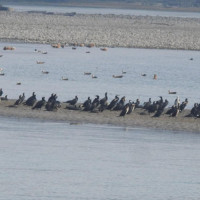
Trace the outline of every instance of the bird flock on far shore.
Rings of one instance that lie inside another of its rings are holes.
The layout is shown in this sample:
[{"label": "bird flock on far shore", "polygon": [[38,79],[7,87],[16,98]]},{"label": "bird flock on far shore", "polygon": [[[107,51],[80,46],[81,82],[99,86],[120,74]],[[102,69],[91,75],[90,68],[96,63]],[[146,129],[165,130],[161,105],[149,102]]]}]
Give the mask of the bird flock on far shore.
[{"label": "bird flock on far shore", "polygon": [[[38,101],[37,100],[35,92],[33,92],[31,96],[27,99],[25,99],[25,93],[19,96],[19,97],[11,107],[16,107],[20,105],[28,106],[35,110],[44,108],[48,111],[56,111],[61,108],[61,104],[66,104],[66,109],[73,110],[77,110],[90,112],[97,113],[102,112],[105,110],[115,111],[119,111],[119,116],[122,117],[129,115],[136,109],[140,108],[142,110],[141,115],[150,114],[154,117],[159,117],[164,114],[173,117],[177,117],[179,113],[185,109],[188,104],[188,99],[186,98],[181,104],[179,97],[176,98],[173,106],[167,107],[169,103],[168,99],[163,100],[162,96],[159,96],[159,99],[157,101],[153,101],[149,97],[148,101],[141,104],[139,99],[136,99],[136,101],[129,100],[126,104],[126,97],[124,96],[120,98],[118,94],[108,103],[108,96],[107,91],[102,99],[98,94],[93,100],[89,97],[82,103],[78,103],[78,96],[75,96],[75,98],[64,102],[57,101],[58,96],[56,94],[52,93],[48,99],[49,100],[45,100],[45,97]],[[191,117],[200,118],[200,104],[195,103],[189,114],[185,117]],[[3,91],[0,87],[0,100],[4,101],[8,100],[7,94],[4,98],[3,95]]]}]

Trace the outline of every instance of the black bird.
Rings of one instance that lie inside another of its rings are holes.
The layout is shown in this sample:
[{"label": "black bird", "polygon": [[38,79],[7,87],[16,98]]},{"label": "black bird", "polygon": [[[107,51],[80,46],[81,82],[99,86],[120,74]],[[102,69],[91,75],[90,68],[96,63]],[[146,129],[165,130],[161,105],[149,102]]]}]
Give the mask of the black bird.
[{"label": "black bird", "polygon": [[19,102],[19,104],[23,103],[23,102],[25,99],[25,93],[23,93]]},{"label": "black bird", "polygon": [[99,106],[100,100],[99,99],[99,95],[96,95],[96,97],[93,101],[91,107],[91,111],[92,111]]},{"label": "black bird", "polygon": [[140,100],[138,99],[136,99],[135,108],[140,108],[141,107],[140,104]]},{"label": "black bird", "polygon": [[14,105],[19,105],[22,97],[20,94],[19,97],[15,102]]},{"label": "black bird", "polygon": [[184,110],[188,103],[188,99],[186,98],[184,102],[181,103],[180,108],[180,112],[182,112]]},{"label": "black bird", "polygon": [[127,113],[128,114],[130,114],[134,111],[135,107],[135,103],[130,101],[129,102],[129,109]]},{"label": "black bird", "polygon": [[52,93],[48,100],[48,102],[51,102],[56,100],[55,97],[56,99],[56,94]]},{"label": "black bird", "polygon": [[40,109],[45,105],[46,101],[45,102],[45,97],[42,97],[42,100],[38,101],[34,107],[31,109]]},{"label": "black bird", "polygon": [[116,106],[119,99],[118,95],[115,96],[115,97],[108,106],[107,109],[110,110],[114,110],[112,109]]},{"label": "black bird", "polygon": [[122,110],[119,116],[123,116],[124,117],[129,111],[129,103],[127,103]]},{"label": "black bird", "polygon": [[76,95],[75,98],[71,100],[66,101],[66,103],[69,103],[71,105],[75,105],[77,103],[78,99],[78,97]]},{"label": "black bird", "polygon": [[3,91],[1,87],[0,89],[0,96],[4,95],[3,94]]},{"label": "black bird", "polygon": [[8,99],[6,94],[5,97],[1,97],[1,100],[7,101]]},{"label": "black bird", "polygon": [[33,106],[37,100],[36,97],[35,92],[33,92],[32,96],[28,98],[24,104],[28,106]]},{"label": "black bird", "polygon": [[171,114],[175,112],[175,106],[173,105],[165,114],[171,115]]},{"label": "black bird", "polygon": [[91,110],[92,103],[90,97],[88,97],[88,98],[83,104],[84,109],[82,110],[87,111]]},{"label": "black bird", "polygon": [[164,112],[164,108],[162,107],[160,108],[156,111],[156,112],[153,117],[160,117],[163,112]]},{"label": "black bird", "polygon": [[101,102],[99,102],[101,106],[103,106],[107,105],[107,99],[108,101],[107,93],[106,91],[105,95],[106,96],[99,101]]},{"label": "black bird", "polygon": [[144,103],[143,106],[144,104],[143,109],[148,109],[151,104],[151,99],[150,97],[148,102],[144,102]]},{"label": "black bird", "polygon": [[114,108],[113,110],[122,110],[124,108],[125,100],[125,96],[123,96]]},{"label": "black bird", "polygon": [[179,107],[175,106],[175,108],[172,114],[170,115],[173,117],[177,117],[179,113]]}]

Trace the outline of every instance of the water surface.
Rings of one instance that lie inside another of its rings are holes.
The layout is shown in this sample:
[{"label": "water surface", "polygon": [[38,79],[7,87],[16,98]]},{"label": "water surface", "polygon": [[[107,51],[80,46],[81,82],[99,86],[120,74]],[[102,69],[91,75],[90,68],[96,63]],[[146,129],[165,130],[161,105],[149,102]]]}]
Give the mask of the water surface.
[{"label": "water surface", "polygon": [[17,11],[23,12],[28,11],[42,11],[58,13],[66,13],[75,12],[81,14],[107,14],[126,15],[146,16],[154,16],[173,17],[192,18],[200,18],[200,13],[198,12],[184,12],[166,11],[146,10],[123,9],[100,8],[93,8],[75,7],[47,6],[39,6],[13,5],[6,5]]},{"label": "water surface", "polygon": [[[197,91],[200,83],[199,76],[199,69],[200,57],[198,51],[155,50],[149,49],[109,48],[107,52],[102,51],[98,48],[78,48],[74,50],[70,47],[55,49],[49,45],[33,44],[20,44],[0,43],[0,49],[7,45],[11,45],[16,47],[16,51],[6,51],[0,50],[0,54],[4,55],[0,59],[0,68],[3,68],[4,76],[0,76],[0,86],[4,91],[4,95],[7,94],[9,98],[18,98],[19,94],[25,93],[27,98],[35,91],[39,100],[42,96],[49,97],[51,93],[57,93],[59,100],[64,101],[74,98],[77,94],[81,103],[89,96],[93,99],[97,94],[103,97],[105,92],[108,92],[108,100],[111,101],[115,95],[126,96],[127,100],[131,100],[135,101],[138,97],[143,102],[148,100],[149,96],[154,100],[158,100],[160,95],[169,100],[171,106],[178,94],[182,102],[185,98],[189,98],[189,106],[192,107],[194,103],[200,101]],[[111,76],[115,75],[121,75],[122,71],[127,72],[122,79],[116,79]],[[84,72],[90,72],[99,78],[97,79],[84,75]],[[48,54],[35,53],[35,49],[48,52]],[[167,90],[176,91],[177,95],[169,95]],[[69,81],[63,81],[61,77],[67,77]],[[36,61],[44,61],[44,64],[37,64]],[[50,74],[43,74],[42,70],[48,71]],[[157,74],[157,80],[153,80],[154,74]],[[20,86],[15,84],[21,82]],[[145,73],[147,76],[140,76]],[[90,53],[85,52],[90,51]]]}]

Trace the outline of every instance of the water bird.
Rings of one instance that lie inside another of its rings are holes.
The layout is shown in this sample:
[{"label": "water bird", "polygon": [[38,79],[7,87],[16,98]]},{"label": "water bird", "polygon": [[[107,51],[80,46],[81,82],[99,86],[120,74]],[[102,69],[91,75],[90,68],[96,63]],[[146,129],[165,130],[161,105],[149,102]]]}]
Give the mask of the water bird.
[{"label": "water bird", "polygon": [[8,98],[6,94],[5,97],[1,97],[1,100],[6,101],[8,100]]},{"label": "water bird", "polygon": [[49,71],[46,71],[42,70],[42,73],[45,74],[49,74]]},{"label": "water bird", "polygon": [[84,75],[91,75],[93,73],[89,72],[84,72]]},{"label": "water bird", "polygon": [[107,51],[109,49],[105,47],[106,48],[100,48],[100,50],[105,51]]},{"label": "water bird", "polygon": [[5,74],[6,73],[0,72],[0,76],[4,76]]},{"label": "water bird", "polygon": [[67,81],[69,79],[65,77],[62,77],[62,81],[63,80]]},{"label": "water bird", "polygon": [[46,102],[45,97],[42,97],[42,100],[38,101],[34,107],[31,108],[33,109],[40,109],[44,106]]},{"label": "water bird", "polygon": [[122,74],[127,74],[125,73],[127,72],[122,70]]},{"label": "water bird", "polygon": [[115,97],[110,103],[107,108],[109,110],[114,110],[112,109],[116,106],[119,99],[118,95],[115,96]]},{"label": "water bird", "polygon": [[41,61],[37,61],[37,64],[44,64],[46,62]]},{"label": "water bird", "polygon": [[17,82],[16,85],[21,85],[21,82]]},{"label": "water bird", "polygon": [[33,92],[31,97],[28,98],[24,104],[25,105],[29,106],[33,106],[37,100],[36,97],[35,92]]},{"label": "water bird", "polygon": [[154,75],[153,79],[156,80],[157,80],[157,74],[154,74]]},{"label": "water bird", "polygon": [[96,78],[94,79],[98,78],[98,77],[92,74],[92,78]]},{"label": "water bird", "polygon": [[0,96],[4,95],[3,94],[3,91],[1,87],[0,89]]},{"label": "water bird", "polygon": [[141,76],[147,76],[147,74],[141,74]]},{"label": "water bird", "polygon": [[90,97],[88,97],[88,99],[84,102],[82,106],[83,106],[84,109],[82,110],[86,111],[90,111],[91,109],[92,103]]},{"label": "water bird", "polygon": [[116,78],[122,78],[124,76],[122,75],[114,75],[111,77]]},{"label": "water bird", "polygon": [[129,111],[129,104],[130,102],[126,104],[123,108],[119,116],[123,116],[124,117]]},{"label": "water bird", "polygon": [[3,55],[0,55],[0,57],[3,57]]},{"label": "water bird", "polygon": [[177,92],[168,90],[168,94],[177,94]]},{"label": "water bird", "polygon": [[69,103],[71,105],[75,105],[78,101],[78,97],[76,95],[75,98],[71,100],[66,101],[66,103]]}]

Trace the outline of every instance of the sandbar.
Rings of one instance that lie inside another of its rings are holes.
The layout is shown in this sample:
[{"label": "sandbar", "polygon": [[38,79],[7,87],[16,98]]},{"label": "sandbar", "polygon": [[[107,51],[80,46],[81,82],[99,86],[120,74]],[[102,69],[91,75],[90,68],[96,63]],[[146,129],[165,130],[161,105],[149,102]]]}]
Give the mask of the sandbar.
[{"label": "sandbar", "polygon": [[161,115],[159,118],[155,117],[151,114],[146,113],[142,108],[136,108],[133,113],[129,115],[125,115],[125,117],[119,117],[120,111],[112,111],[106,110],[102,112],[97,113],[89,112],[78,110],[70,110],[66,109],[66,103],[62,103],[60,108],[56,111],[46,111],[44,107],[40,110],[32,110],[32,108],[24,105],[12,106],[16,100],[9,100],[7,101],[0,101],[0,116],[8,117],[23,118],[36,119],[42,121],[56,121],[69,123],[76,124],[98,124],[105,125],[105,124],[123,127],[142,128],[149,128],[158,130],[163,131],[163,130],[176,131],[193,132],[200,133],[200,118],[186,117],[190,112],[190,110],[185,110],[176,117],[171,117],[165,114]]}]

